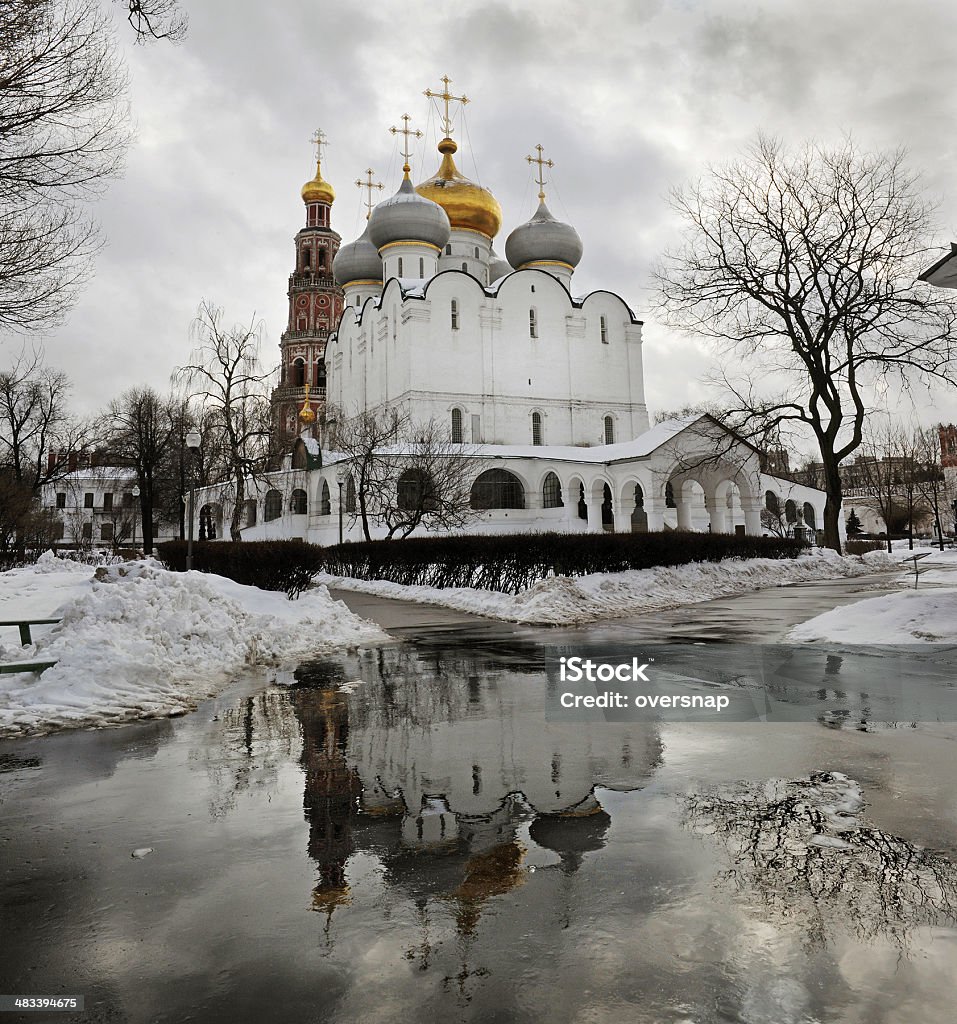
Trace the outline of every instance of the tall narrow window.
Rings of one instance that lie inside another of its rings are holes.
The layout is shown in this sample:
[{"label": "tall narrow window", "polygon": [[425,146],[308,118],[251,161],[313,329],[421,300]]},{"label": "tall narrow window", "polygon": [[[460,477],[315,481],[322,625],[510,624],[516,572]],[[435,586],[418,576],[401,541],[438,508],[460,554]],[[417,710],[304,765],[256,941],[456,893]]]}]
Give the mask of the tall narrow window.
[{"label": "tall narrow window", "polygon": [[445,254],[448,255],[452,255],[452,246],[451,244],[447,244],[445,250]]},{"label": "tall narrow window", "polygon": [[615,440],[614,435],[614,421],[612,416],[609,415],[604,417],[604,444],[613,444]]},{"label": "tall narrow window", "polygon": [[305,246],[302,251],[302,264],[304,270],[309,270],[311,266],[311,248]]},{"label": "tall narrow window", "polygon": [[535,309],[531,308],[529,311],[529,333],[531,338],[538,338],[538,330],[537,313]]},{"label": "tall narrow window", "polygon": [[293,365],[293,386],[298,387],[302,387],[306,384],[305,376],[306,372],[304,359],[297,359]]},{"label": "tall narrow window", "polygon": [[87,509],[92,509],[94,506],[94,493],[86,492],[84,495],[84,507]]},{"label": "tall narrow window", "polygon": [[65,509],[66,505],[66,492],[56,492],[56,509]]},{"label": "tall narrow window", "polygon": [[539,446],[543,445],[543,440],[542,417],[541,413],[536,411],[532,413],[531,421],[532,425],[532,445]]},{"label": "tall narrow window", "polygon": [[456,299],[452,299],[450,304],[451,324],[451,329],[455,330],[459,329],[459,314],[458,303]]},{"label": "tall narrow window", "polygon": [[419,278],[424,278],[424,258],[420,257],[419,260]]},{"label": "tall narrow window", "polygon": [[112,511],[113,505],[113,493],[107,493],[103,494],[103,510],[107,512]]},{"label": "tall narrow window", "polygon": [[403,258],[398,256],[397,267],[398,267],[397,274],[398,277],[403,277]]},{"label": "tall narrow window", "polygon": [[475,259],[479,259],[480,257],[480,252],[478,247],[474,247],[474,255]]},{"label": "tall narrow window", "polygon": [[603,315],[600,318],[600,336],[602,344],[608,344],[607,318]]},{"label": "tall narrow window", "polygon": [[453,408],[451,415],[451,439],[452,443],[459,444],[463,443],[463,420],[462,411],[457,408]]},{"label": "tall narrow window", "polygon": [[468,266],[467,262],[463,262],[462,265],[462,271],[467,272],[468,270]]}]

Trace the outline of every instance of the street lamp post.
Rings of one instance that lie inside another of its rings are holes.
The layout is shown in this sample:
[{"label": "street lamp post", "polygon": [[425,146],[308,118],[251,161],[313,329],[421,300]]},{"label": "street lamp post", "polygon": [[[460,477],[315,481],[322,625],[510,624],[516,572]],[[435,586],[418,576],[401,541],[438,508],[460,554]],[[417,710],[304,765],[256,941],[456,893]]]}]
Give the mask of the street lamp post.
[{"label": "street lamp post", "polygon": [[140,496],[141,491],[138,485],[134,485],[131,492],[133,499],[133,511],[132,534],[132,540],[133,558],[136,559],[136,533],[138,500]]},{"label": "street lamp post", "polygon": [[[186,567],[187,571],[192,570],[193,566],[194,505],[195,460],[191,459],[188,469],[190,482],[188,509],[188,538]],[[186,434],[185,442],[188,449],[195,454],[201,444],[201,437],[198,431],[192,430]]]}]

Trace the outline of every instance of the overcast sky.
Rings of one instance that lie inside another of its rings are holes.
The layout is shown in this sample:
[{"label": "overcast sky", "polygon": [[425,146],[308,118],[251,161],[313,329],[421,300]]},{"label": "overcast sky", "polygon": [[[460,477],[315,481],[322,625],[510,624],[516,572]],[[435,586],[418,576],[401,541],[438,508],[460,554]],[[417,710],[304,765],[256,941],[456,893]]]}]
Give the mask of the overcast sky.
[{"label": "overcast sky", "polygon": [[[606,288],[620,293],[644,318],[647,401],[652,409],[673,408],[705,397],[698,381],[712,359],[706,344],[666,333],[646,313],[650,265],[673,240],[678,226],[665,201],[669,187],[706,173],[707,165],[733,158],[760,129],[797,144],[808,137],[837,142],[849,130],[864,148],[906,147],[930,195],[941,199],[939,243],[957,239],[957,183],[954,176],[957,6],[942,0],[876,3],[872,0],[620,0],[593,2],[391,2],[372,5],[316,0],[182,0],[191,20],[184,43],[135,46],[124,23],[117,29],[130,67],[137,134],[124,175],[97,206],[109,244],[97,259],[96,275],[62,329],[45,339],[48,360],[73,376],[79,408],[92,412],[128,386],[149,383],[165,391],[171,371],[189,357],[189,325],[203,297],[224,306],[229,320],[248,320],[254,311],[264,322],[263,358],[277,364],[295,233],[304,221],[299,189],[315,170],[310,135],[320,126],[331,140],[322,169],[337,191],[332,225],[349,242],[361,225],[360,194],[352,182],[370,165],[391,195],[401,176],[390,127],[407,111],[424,131],[430,114],[423,92],[449,74],[453,92],[468,94],[467,136],[460,135],[459,169],[492,189],[504,209],[504,226],[495,246],[502,254],[507,233],[532,214],[535,190],[525,157],[539,141],[555,163],[548,205],[578,228],[585,250],[572,291]],[[433,118],[430,139],[413,157],[413,178],[420,182],[438,167]],[[925,420],[957,418],[957,389],[939,393]],[[4,365],[19,342],[0,340]]]}]

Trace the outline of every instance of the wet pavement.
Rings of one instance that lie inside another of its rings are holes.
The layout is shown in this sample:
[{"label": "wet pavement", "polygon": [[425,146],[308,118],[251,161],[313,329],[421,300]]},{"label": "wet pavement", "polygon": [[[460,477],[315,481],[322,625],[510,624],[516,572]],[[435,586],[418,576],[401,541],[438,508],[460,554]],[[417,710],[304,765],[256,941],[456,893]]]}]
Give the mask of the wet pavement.
[{"label": "wet pavement", "polygon": [[[806,723],[545,722],[542,708],[555,682],[554,647],[640,640],[638,628],[688,640],[735,608],[754,638],[767,639],[767,595],[798,618],[816,603],[853,597],[851,585],[836,595],[814,587],[797,596],[767,591],[721,610],[703,606],[582,630],[541,631],[418,606],[419,625],[402,609],[379,606],[376,617],[405,641],[308,663],[277,684],[244,680],[189,716],[171,721],[0,743],[0,994],[84,995],[85,1014],[3,1014],[3,1020],[110,1022],[390,1022],[425,1019],[477,1022],[832,1024],[951,1024],[957,955],[957,727],[952,722],[848,723],[826,713],[841,700],[840,686],[796,696],[816,703],[820,719]],[[843,775],[861,787],[861,812],[851,808]],[[925,697],[952,685],[938,665]]]}]

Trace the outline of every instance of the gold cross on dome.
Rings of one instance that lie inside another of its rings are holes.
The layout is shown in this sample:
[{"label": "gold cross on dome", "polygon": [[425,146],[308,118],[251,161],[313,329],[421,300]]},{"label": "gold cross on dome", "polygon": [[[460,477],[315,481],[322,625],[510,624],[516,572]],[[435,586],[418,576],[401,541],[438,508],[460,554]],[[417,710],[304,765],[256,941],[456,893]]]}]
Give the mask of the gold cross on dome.
[{"label": "gold cross on dome", "polygon": [[393,135],[402,134],[404,137],[404,147],[402,151],[404,159],[404,170],[407,174],[410,169],[410,137],[421,138],[424,134],[419,130],[411,130],[408,125],[412,118],[407,114],[403,114],[401,118],[405,124],[401,129],[393,126],[389,129]]},{"label": "gold cross on dome", "polygon": [[317,129],[313,136],[311,137],[310,142],[316,146],[317,160],[321,162],[323,148],[329,144],[328,140],[325,134],[321,129]]},{"label": "gold cross on dome", "polygon": [[444,85],[443,92],[439,93],[434,92],[430,89],[425,90],[424,95],[431,99],[441,100],[444,104],[443,125],[443,129],[446,137],[450,137],[452,132],[452,124],[450,116],[450,102],[460,102],[463,106],[469,102],[468,97],[463,94],[462,96],[454,96],[449,91],[449,87],[451,80],[448,76],[443,76],[441,80]]},{"label": "gold cross on dome", "polygon": [[382,183],[377,183],[373,182],[374,171],[368,167],[366,173],[366,179],[356,179],[355,184],[358,188],[367,190],[367,197],[363,202],[367,210],[366,219],[368,220],[371,214],[374,204],[372,200],[373,189],[377,189],[381,191],[384,187]]},{"label": "gold cross on dome", "polygon": [[543,145],[537,144],[535,148],[537,152],[537,156],[526,156],[526,160],[530,164],[534,163],[538,165],[538,176],[536,180],[540,190],[538,196],[540,200],[544,201],[545,197],[544,186],[547,182],[544,178],[544,167],[546,166],[550,168],[554,166],[554,161],[543,157]]}]

